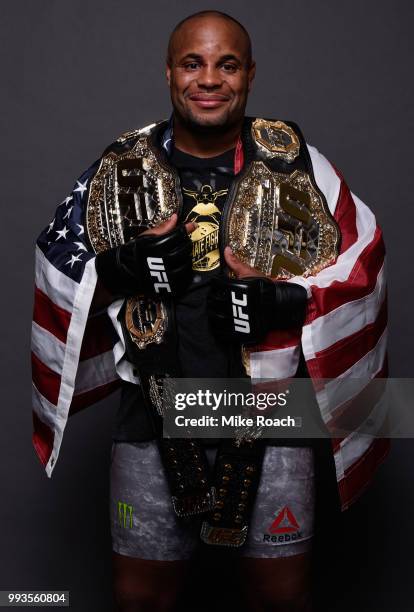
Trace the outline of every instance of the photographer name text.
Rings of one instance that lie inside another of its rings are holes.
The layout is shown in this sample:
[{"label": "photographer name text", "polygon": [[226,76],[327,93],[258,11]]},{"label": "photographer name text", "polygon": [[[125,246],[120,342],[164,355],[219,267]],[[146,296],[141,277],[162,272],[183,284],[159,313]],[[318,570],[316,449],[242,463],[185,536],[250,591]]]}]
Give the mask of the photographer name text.
[{"label": "photographer name text", "polygon": [[217,427],[299,427],[299,419],[289,416],[281,418],[266,417],[263,415],[257,415],[254,417],[244,417],[240,415],[233,415],[227,416],[223,415],[216,417],[208,415],[204,415],[196,418],[186,417],[183,415],[177,415],[174,420],[176,427],[198,427],[202,428]]}]

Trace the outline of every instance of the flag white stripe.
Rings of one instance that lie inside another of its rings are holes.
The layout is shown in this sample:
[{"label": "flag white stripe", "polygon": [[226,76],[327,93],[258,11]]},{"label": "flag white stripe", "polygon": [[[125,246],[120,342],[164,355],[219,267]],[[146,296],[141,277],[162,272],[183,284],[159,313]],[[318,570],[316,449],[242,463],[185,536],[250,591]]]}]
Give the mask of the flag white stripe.
[{"label": "flag white stripe", "polygon": [[334,310],[316,319],[310,324],[303,327],[302,340],[304,355],[307,360],[315,358],[315,353],[324,350],[337,342],[346,338],[359,331],[368,325],[374,323],[385,298],[386,290],[385,263],[380,270],[374,290],[362,298],[343,304]]},{"label": "flag white stripe", "polygon": [[124,299],[119,299],[110,305],[107,310],[109,316],[116,330],[119,340],[113,347],[113,352],[116,371],[121,379],[134,384],[140,384],[139,377],[134,374],[134,366],[126,359],[126,348],[121,324],[118,319],[118,315],[124,302]]},{"label": "flag white stripe", "polygon": [[59,375],[61,375],[64,358],[65,348],[65,344],[56,337],[50,332],[35,322],[32,323],[31,347],[37,358],[49,368]]},{"label": "flag white stripe", "polygon": [[61,382],[57,407],[57,422],[62,423],[62,427],[56,429],[54,440],[54,446],[46,468],[46,473],[50,478],[58,456],[73,394],[76,374],[78,367],[80,351],[88,314],[93,297],[97,281],[97,275],[95,267],[95,261],[93,257],[86,263],[81,283],[77,285],[78,289],[74,298],[71,320],[68,331],[65,354],[62,371]]},{"label": "flag white stripe", "polygon": [[56,419],[56,406],[50,402],[45,398],[34,384],[32,384],[32,406],[34,411],[42,422],[46,424],[53,432],[57,426]]},{"label": "flag white stripe", "polygon": [[297,370],[300,354],[300,346],[299,343],[295,346],[273,350],[253,352],[250,356],[250,361],[251,377],[254,379],[266,378],[273,379],[282,379],[294,376]]},{"label": "flag white stripe", "polygon": [[340,450],[341,448],[342,469],[343,473],[359,460],[362,455],[366,452],[373,441],[374,437],[367,434],[360,434],[356,432],[352,432],[352,434],[345,439],[341,445]]},{"label": "flag white stripe", "polygon": [[79,364],[76,377],[74,393],[76,395],[87,392],[113,381],[118,378],[115,367],[113,351],[111,350],[82,361]]},{"label": "flag white stripe", "polygon": [[79,286],[79,284],[72,280],[53,266],[47,259],[39,247],[36,244],[35,267],[35,285],[44,293],[58,306],[71,313],[73,303]]},{"label": "flag white stripe", "polygon": [[341,181],[331,164],[318,150],[317,148],[307,144],[307,146],[311,159],[316,184],[325,196],[331,214],[334,215],[339,197],[341,185]]},{"label": "flag white stripe", "polygon": [[340,448],[338,448],[334,453],[334,459],[336,475],[337,482],[338,482],[344,478],[344,469],[343,464],[342,453]]},{"label": "flag white stripe", "polygon": [[336,378],[331,380],[325,384],[324,388],[316,394],[318,403],[323,419],[327,422],[334,414],[335,409],[358,395],[383,367],[387,345],[387,330],[386,328],[375,346],[350,368]]},{"label": "flag white stripe", "polygon": [[348,280],[349,276],[362,252],[373,241],[376,229],[376,222],[375,217],[368,207],[356,196],[352,194],[356,207],[356,218],[358,239],[344,252],[339,256],[334,264],[325,268],[315,276],[310,276],[306,278],[299,276],[292,277],[289,281],[300,284],[308,290],[308,295],[310,294],[312,286],[320,288],[328,288],[334,281],[343,282]]},{"label": "flag white stripe", "polygon": [[[350,468],[361,456],[368,449],[375,437],[375,432],[381,431],[381,427],[387,415],[389,408],[387,395],[385,392],[380,398],[359,429],[354,431],[340,442],[340,448],[342,456],[342,468],[344,472]],[[367,432],[371,429],[372,435],[365,433],[359,433],[362,431]],[[368,420],[372,422],[368,427]]]}]

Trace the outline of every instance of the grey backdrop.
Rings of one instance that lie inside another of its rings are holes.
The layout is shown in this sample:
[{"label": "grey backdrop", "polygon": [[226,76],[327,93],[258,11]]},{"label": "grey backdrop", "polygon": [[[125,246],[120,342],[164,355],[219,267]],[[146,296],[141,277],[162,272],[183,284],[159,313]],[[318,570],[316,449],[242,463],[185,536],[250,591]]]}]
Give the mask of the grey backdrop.
[{"label": "grey backdrop", "polygon": [[[296,120],[309,140],[342,170],[351,187],[374,211],[385,232],[390,276],[390,360],[393,376],[412,377],[413,218],[413,85],[412,80],[414,8],[412,2],[300,0],[200,2],[196,0],[139,2],[134,0],[16,0],[2,3],[2,162],[2,338],[1,519],[0,589],[71,589],[74,610],[110,610],[110,541],[107,514],[107,478],[111,424],[117,402],[116,396],[74,417],[69,424],[58,464],[51,481],[47,479],[31,448],[31,420],[29,346],[33,274],[33,246],[38,233],[51,220],[55,207],[70,191],[75,179],[119,133],[169,115],[170,107],[163,69],[166,39],[173,25],[187,14],[205,8],[220,8],[240,19],[251,32],[258,69],[248,113]],[[370,492],[344,518],[345,549],[332,532],[332,557],[337,563],[330,610],[412,610],[411,585],[413,534],[411,517],[414,509],[412,440],[393,444],[393,451]]]}]

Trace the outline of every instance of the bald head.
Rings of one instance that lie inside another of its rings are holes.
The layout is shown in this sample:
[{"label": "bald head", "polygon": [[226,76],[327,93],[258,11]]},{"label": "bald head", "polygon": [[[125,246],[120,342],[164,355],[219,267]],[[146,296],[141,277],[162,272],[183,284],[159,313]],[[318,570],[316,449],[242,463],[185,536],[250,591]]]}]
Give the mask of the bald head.
[{"label": "bald head", "polygon": [[170,37],[166,71],[174,112],[174,125],[191,132],[203,130],[238,131],[242,123],[248,95],[255,73],[255,64],[252,60],[250,38],[244,27],[231,17],[216,11],[205,11],[188,17],[177,25]]},{"label": "bald head", "polygon": [[167,53],[167,64],[171,66],[183,36],[187,38],[191,38],[192,32],[196,32],[198,26],[206,25],[207,22],[220,22],[226,26],[230,36],[236,37],[239,43],[241,53],[245,59],[245,64],[248,69],[252,63],[252,46],[250,37],[247,31],[242,24],[228,14],[213,10],[207,10],[198,12],[187,17],[178,23],[173,30],[169,39]]}]

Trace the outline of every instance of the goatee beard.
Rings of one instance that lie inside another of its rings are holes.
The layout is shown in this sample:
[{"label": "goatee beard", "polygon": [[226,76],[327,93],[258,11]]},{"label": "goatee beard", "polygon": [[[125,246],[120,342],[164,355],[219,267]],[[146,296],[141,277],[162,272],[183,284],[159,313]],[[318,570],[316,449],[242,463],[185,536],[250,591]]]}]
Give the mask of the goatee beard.
[{"label": "goatee beard", "polygon": [[204,123],[200,121],[194,116],[190,114],[183,116],[175,111],[175,115],[181,124],[192,131],[201,135],[218,135],[226,132],[237,124],[239,120],[229,120],[228,116],[226,115],[220,118],[214,123]]}]

